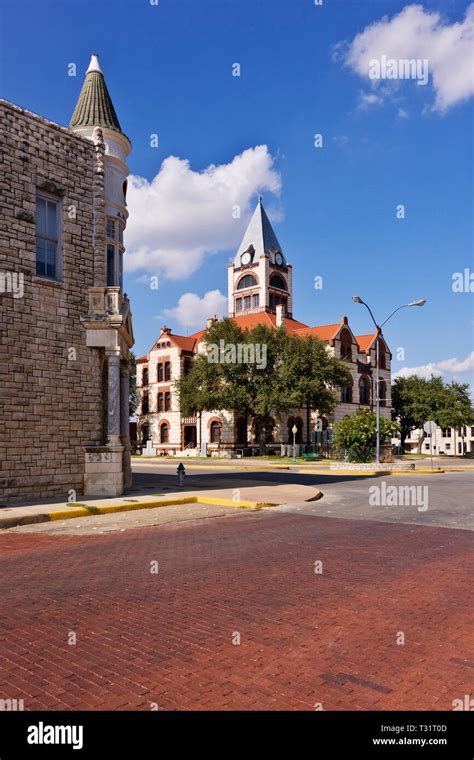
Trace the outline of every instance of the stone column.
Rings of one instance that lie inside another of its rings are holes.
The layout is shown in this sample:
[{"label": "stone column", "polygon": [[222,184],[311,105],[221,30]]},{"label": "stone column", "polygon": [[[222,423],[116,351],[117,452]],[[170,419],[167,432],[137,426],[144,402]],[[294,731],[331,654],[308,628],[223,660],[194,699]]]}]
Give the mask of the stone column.
[{"label": "stone column", "polygon": [[108,443],[115,446],[120,446],[121,443],[120,438],[121,429],[120,422],[120,349],[106,350],[108,362]]},{"label": "stone column", "polygon": [[131,454],[130,434],[129,423],[129,364],[124,362],[120,366],[120,429],[121,441],[124,448],[123,455],[123,465],[124,487],[127,488],[131,487],[132,483]]}]

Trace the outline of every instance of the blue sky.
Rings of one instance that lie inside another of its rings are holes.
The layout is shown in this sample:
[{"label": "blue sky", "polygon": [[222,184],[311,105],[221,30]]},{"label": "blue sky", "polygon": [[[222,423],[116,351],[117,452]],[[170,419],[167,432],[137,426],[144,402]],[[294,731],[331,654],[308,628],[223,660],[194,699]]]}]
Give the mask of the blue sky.
[{"label": "blue sky", "polygon": [[[126,240],[131,252],[125,287],[132,300],[137,355],[147,352],[165,321],[183,335],[199,328],[207,309],[227,294],[227,263],[241,240],[259,189],[287,258],[294,266],[294,316],[310,324],[331,323],[346,313],[356,334],[370,331],[367,311],[351,302],[354,292],[366,299],[381,322],[395,306],[419,297],[429,301],[423,309],[405,309],[387,326],[386,336],[393,353],[403,346],[405,359],[394,363],[394,369],[434,366],[447,377],[468,381],[473,327],[472,292],[453,293],[452,273],[473,267],[473,133],[472,86],[459,75],[470,3],[463,0],[429,1],[416,12],[397,0],[326,0],[318,7],[313,0],[222,0],[208,1],[162,0],[154,7],[147,0],[31,2],[1,0],[0,96],[65,125],[72,113],[92,51],[97,51],[121,124],[134,145],[129,160],[130,174],[148,181],[134,197],[137,216]],[[431,78],[425,87],[413,81],[374,84],[361,73],[363,54],[352,41],[387,14],[387,23],[361,39],[372,50],[429,57]],[[236,158],[250,149],[241,162],[245,168],[241,219],[222,222],[222,206],[216,201],[221,182],[236,182],[241,174]],[[196,293],[196,327],[178,310],[181,295]],[[181,160],[169,163],[155,194],[149,189],[169,155]],[[415,35],[412,13],[418,13],[427,26]],[[148,287],[146,274],[159,274],[159,290]],[[396,205],[405,204],[405,219],[396,219]],[[323,134],[323,148],[314,148],[313,135]],[[69,62],[77,63],[77,77],[66,74]],[[143,239],[143,211],[152,227]],[[152,133],[159,134],[159,148],[149,146]],[[323,289],[314,290],[314,277],[323,276]],[[232,64],[240,63],[240,77],[232,77]],[[450,47],[448,56],[439,55],[439,45]],[[140,267],[132,250],[141,248]],[[454,39],[442,31],[453,25]],[[267,146],[257,157],[255,146]]]}]

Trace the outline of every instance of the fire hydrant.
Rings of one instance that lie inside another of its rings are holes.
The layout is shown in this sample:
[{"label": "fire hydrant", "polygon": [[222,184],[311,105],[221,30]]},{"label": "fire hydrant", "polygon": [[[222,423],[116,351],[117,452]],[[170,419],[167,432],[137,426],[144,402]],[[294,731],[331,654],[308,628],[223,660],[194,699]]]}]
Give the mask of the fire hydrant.
[{"label": "fire hydrant", "polygon": [[181,489],[184,485],[184,483],[186,475],[185,467],[184,467],[183,463],[180,463],[177,468],[177,470],[179,486]]}]

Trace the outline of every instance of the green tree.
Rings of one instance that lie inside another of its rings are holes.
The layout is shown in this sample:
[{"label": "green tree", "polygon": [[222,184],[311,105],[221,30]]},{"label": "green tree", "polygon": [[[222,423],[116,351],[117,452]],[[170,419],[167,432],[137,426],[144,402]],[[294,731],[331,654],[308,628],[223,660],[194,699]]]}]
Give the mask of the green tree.
[{"label": "green tree", "polygon": [[421,378],[415,375],[405,378],[397,378],[392,388],[392,417],[399,422],[402,448],[404,449],[405,440],[413,430],[418,429],[422,430],[417,446],[418,453],[421,453],[422,444],[427,435],[422,428],[425,422],[432,420],[442,427],[457,427],[470,423],[473,417],[467,384],[459,384],[454,382],[450,384],[445,384],[440,376],[433,376],[429,379]]},{"label": "green tree", "polygon": [[[183,414],[190,415],[197,412],[227,409],[252,420],[256,438],[263,454],[273,425],[274,416],[280,417],[291,408],[299,408],[306,402],[326,413],[331,411],[337,401],[337,387],[346,382],[349,374],[345,363],[332,357],[326,350],[325,344],[314,338],[300,338],[287,334],[284,328],[273,329],[263,325],[244,331],[232,319],[226,318],[210,327],[205,335],[206,352],[197,356],[189,372],[178,380],[175,384]],[[232,347],[246,346],[250,356],[253,349],[256,361],[233,361]]]},{"label": "green tree", "polygon": [[[334,439],[336,447],[342,454],[346,452],[350,461],[359,462],[368,462],[374,458],[376,445],[376,413],[367,409],[360,409],[336,423],[334,431]],[[389,441],[399,431],[399,425],[395,422],[382,417],[380,421],[380,440],[382,444]]]}]

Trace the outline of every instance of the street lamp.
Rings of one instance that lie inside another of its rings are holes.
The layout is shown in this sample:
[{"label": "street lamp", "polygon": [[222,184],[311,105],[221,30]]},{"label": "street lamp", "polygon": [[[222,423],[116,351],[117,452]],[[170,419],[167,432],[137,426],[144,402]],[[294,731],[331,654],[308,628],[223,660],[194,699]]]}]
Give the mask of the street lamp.
[{"label": "street lamp", "polygon": [[416,300],[398,307],[379,325],[376,321],[370,308],[366,302],[358,296],[353,296],[352,300],[356,303],[364,305],[368,310],[377,332],[376,347],[376,463],[380,464],[380,409],[379,386],[379,335],[383,326],[393,317],[395,313],[404,308],[415,306],[421,307],[425,305],[426,301],[425,299]]},{"label": "street lamp", "polygon": [[294,424],[292,428],[293,438],[293,461],[295,464],[296,460],[296,434],[298,429],[296,425]]}]

